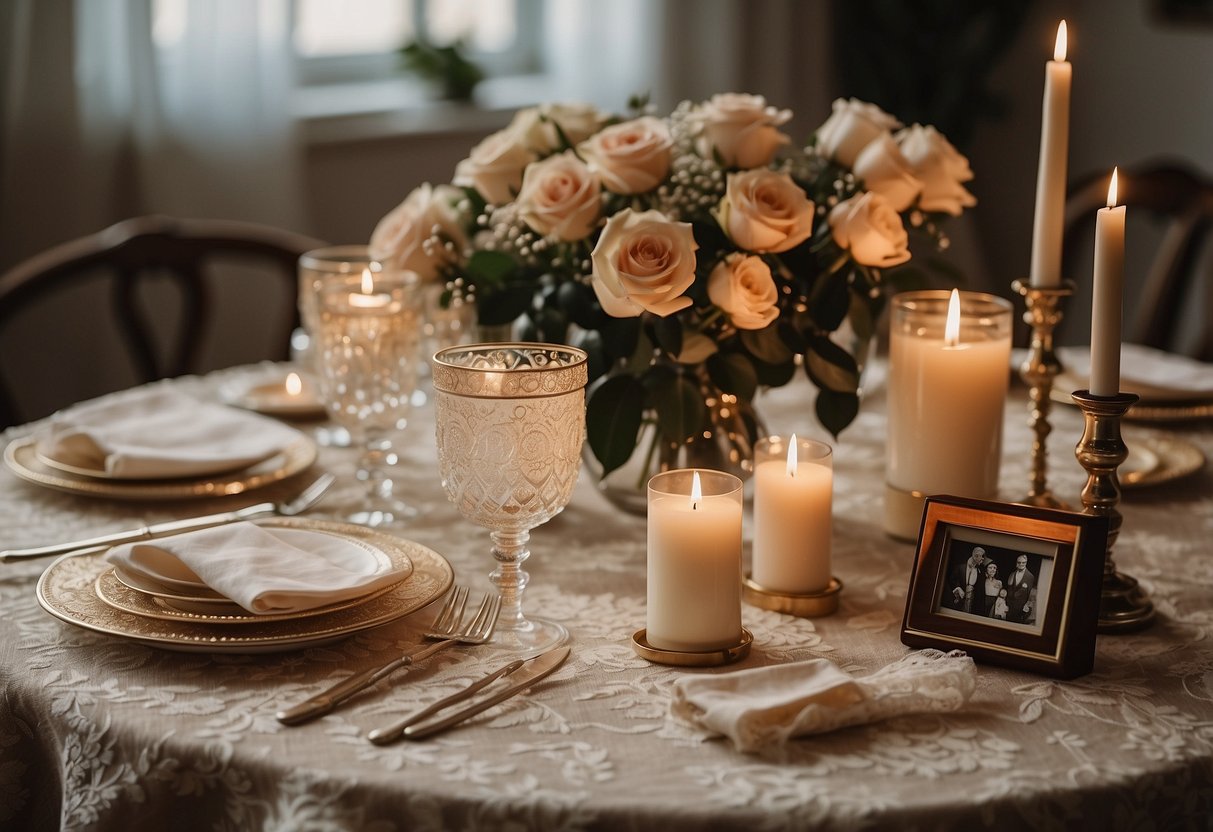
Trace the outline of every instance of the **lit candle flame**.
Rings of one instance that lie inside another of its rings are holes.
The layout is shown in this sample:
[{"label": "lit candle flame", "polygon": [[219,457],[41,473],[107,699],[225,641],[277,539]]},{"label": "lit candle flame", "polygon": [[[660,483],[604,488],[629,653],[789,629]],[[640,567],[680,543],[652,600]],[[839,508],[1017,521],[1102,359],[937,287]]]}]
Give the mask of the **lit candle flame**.
[{"label": "lit candle flame", "polygon": [[1055,43],[1054,60],[1060,62],[1066,60],[1068,42],[1067,27],[1066,21],[1062,19],[1059,24]]},{"label": "lit candle flame", "polygon": [[1107,208],[1115,207],[1117,203],[1118,177],[1118,168],[1114,166],[1114,170],[1110,182],[1107,199]]},{"label": "lit candle flame", "polygon": [[787,466],[786,470],[788,475],[794,477],[796,473],[798,462],[797,440],[795,434],[792,434],[787,455]]},{"label": "lit candle flame", "polygon": [[960,306],[958,290],[953,289],[950,296],[945,327],[945,347],[957,347],[960,342]]},{"label": "lit candle flame", "polygon": [[361,281],[361,290],[363,294],[368,295],[372,294],[374,288],[372,276],[371,272],[369,268],[364,268]]},{"label": "lit candle flame", "polygon": [[697,502],[702,499],[702,494],[700,477],[697,471],[694,471],[691,492],[692,510],[697,510]]},{"label": "lit candle flame", "polygon": [[302,384],[300,376],[294,372],[290,372],[285,381],[285,389],[288,396],[298,396],[302,390]]}]

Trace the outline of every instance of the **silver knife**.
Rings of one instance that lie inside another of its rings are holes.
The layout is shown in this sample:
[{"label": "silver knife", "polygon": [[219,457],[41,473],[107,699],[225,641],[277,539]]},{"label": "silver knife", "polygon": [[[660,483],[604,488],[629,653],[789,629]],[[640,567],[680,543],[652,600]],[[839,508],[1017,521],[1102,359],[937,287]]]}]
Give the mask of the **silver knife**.
[{"label": "silver knife", "polygon": [[[434,735],[515,695],[545,678],[559,668],[570,654],[570,647],[559,647],[527,660],[520,659],[512,661],[455,693],[387,728],[373,730],[367,737],[374,744],[384,745],[402,738],[421,739]],[[492,695],[437,721],[422,724],[431,716],[469,698],[503,676],[514,681],[510,686]]]}]

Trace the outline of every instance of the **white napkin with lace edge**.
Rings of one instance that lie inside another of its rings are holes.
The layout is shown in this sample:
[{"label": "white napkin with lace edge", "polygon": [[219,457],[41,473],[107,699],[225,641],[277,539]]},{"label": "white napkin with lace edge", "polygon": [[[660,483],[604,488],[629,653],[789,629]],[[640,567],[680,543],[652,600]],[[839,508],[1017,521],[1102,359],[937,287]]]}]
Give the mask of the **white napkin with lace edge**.
[{"label": "white napkin with lace edge", "polygon": [[74,406],[54,414],[38,435],[38,451],[53,460],[83,468],[99,470],[114,478],[160,478],[198,476],[242,468],[269,457],[299,438],[300,432],[271,419],[222,405],[204,402],[174,390],[154,388],[133,391]]},{"label": "white napkin with lace edge", "polygon": [[357,544],[334,535],[301,529],[266,529],[249,522],[240,522],[116,547],[106,554],[106,560],[122,569],[157,582],[202,583],[256,614],[302,611],[356,598],[406,578],[409,570],[383,569],[381,561]]},{"label": "white napkin with lace edge", "polygon": [[728,737],[739,751],[754,752],[767,745],[784,743],[790,738],[822,733],[910,713],[955,711],[962,707],[977,686],[974,661],[961,651],[920,650],[912,653],[867,676],[853,677],[827,660],[819,659],[743,670],[720,675],[683,677],[675,681],[671,715],[697,728]]}]

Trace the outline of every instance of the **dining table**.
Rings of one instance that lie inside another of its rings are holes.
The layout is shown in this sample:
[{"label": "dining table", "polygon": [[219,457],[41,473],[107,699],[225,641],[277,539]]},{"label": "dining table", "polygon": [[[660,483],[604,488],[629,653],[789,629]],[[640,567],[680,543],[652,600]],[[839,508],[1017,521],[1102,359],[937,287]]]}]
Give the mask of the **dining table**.
[{"label": "dining table", "polygon": [[[1098,636],[1092,673],[1066,681],[978,662],[975,691],[958,711],[905,715],[743,752],[670,713],[676,680],[823,658],[853,676],[874,672],[912,652],[899,638],[916,545],[886,536],[882,523],[887,425],[882,363],[866,369],[861,411],[837,439],[815,425],[812,388],[805,378],[757,397],[767,430],[820,438],[834,446],[833,573],[843,585],[836,614],[808,619],[743,604],[742,625],[754,635],[750,653],[732,666],[691,668],[652,663],[634,651],[632,637],[646,622],[646,519],[608,501],[586,466],[565,510],[532,533],[525,610],[561,622],[570,632],[571,655],[552,676],[456,728],[431,738],[376,746],[367,734],[478,679],[510,658],[494,643],[454,647],[381,682],[318,720],[289,728],[275,719],[276,712],[337,681],[421,644],[438,604],[334,641],[273,652],[173,650],[64,623],[41,608],[35,588],[49,560],[0,564],[0,828],[19,830],[295,830],[662,829],[1213,829],[1213,472],[1206,462],[1184,476],[1161,476],[1123,493],[1116,563],[1139,580],[1158,610],[1154,624],[1141,632]],[[291,496],[309,473],[232,497],[173,500],[115,500],[43,487],[0,470],[0,548],[33,546]],[[380,530],[439,553],[475,597],[492,590],[488,532],[463,519],[445,495],[438,470],[432,392],[404,430],[392,479],[418,513]],[[1058,402],[1050,413],[1049,482],[1057,496],[1076,506],[1086,476],[1072,452],[1083,431],[1080,411]],[[1000,492],[1010,502],[1027,492],[1031,467],[1027,390],[1013,385],[1005,413]],[[313,469],[335,472],[338,484],[307,516],[337,519],[356,507],[365,487],[355,479],[358,450],[322,444]],[[1124,423],[1125,442],[1213,454],[1213,419]],[[243,367],[155,383],[210,401],[255,368]],[[37,422],[6,430],[0,445],[22,439],[39,427]],[[322,421],[297,424],[307,434],[326,427]]]}]

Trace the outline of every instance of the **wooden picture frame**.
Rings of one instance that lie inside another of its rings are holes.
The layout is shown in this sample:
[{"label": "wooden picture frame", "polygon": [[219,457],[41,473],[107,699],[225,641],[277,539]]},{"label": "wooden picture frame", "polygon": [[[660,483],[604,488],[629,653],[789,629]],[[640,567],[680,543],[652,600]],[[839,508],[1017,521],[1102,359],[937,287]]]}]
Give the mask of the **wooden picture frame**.
[{"label": "wooden picture frame", "polygon": [[906,646],[964,650],[976,660],[1062,678],[1075,678],[1092,670],[1109,519],[1066,511],[937,495],[927,499],[906,604],[901,637]]}]

